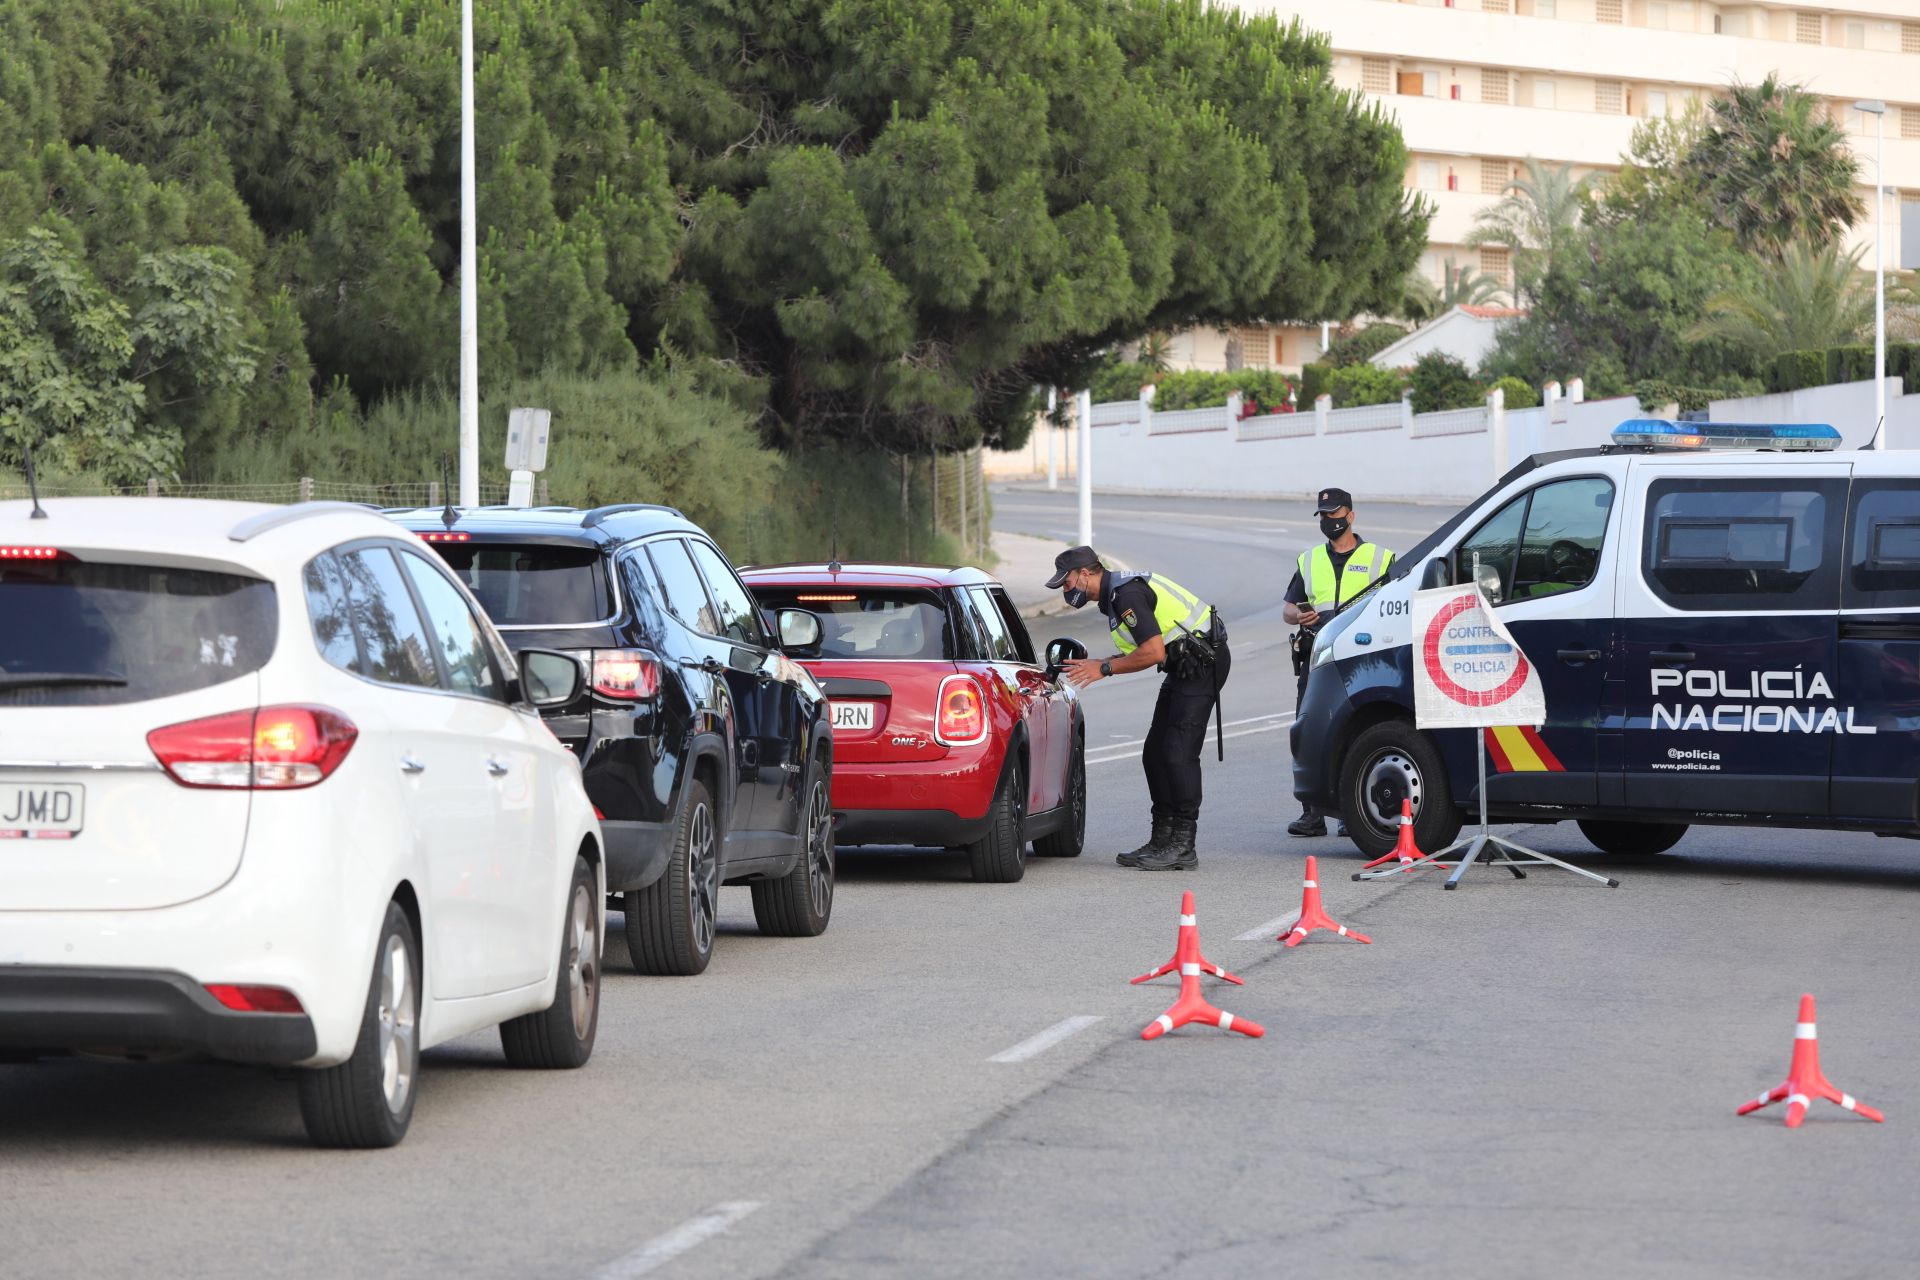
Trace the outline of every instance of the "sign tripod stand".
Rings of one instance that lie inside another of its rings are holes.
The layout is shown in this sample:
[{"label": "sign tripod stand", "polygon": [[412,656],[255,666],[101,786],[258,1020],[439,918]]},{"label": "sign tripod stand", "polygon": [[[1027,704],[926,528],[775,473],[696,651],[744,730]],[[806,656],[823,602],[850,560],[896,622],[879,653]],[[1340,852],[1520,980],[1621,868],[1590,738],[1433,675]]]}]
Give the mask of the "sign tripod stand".
[{"label": "sign tripod stand", "polygon": [[[1500,707],[1490,699],[1470,697],[1472,690],[1457,689],[1453,697],[1470,712],[1465,718],[1477,737],[1479,827],[1438,852],[1413,861],[1386,865],[1375,871],[1354,873],[1353,880],[1370,880],[1430,866],[1454,866],[1443,887],[1454,890],[1468,869],[1487,854],[1486,866],[1507,867],[1517,879],[1525,879],[1525,866],[1553,866],[1616,888],[1620,882],[1532,849],[1492,833],[1488,815],[1487,757],[1486,733]],[[1494,648],[1511,652],[1514,667],[1496,698],[1522,688],[1529,680],[1525,656],[1498,621],[1481,592],[1479,554],[1473,556],[1474,583],[1471,597],[1463,596],[1457,588],[1418,593],[1436,604],[1429,623],[1416,625],[1416,640],[1424,644],[1429,664],[1439,657],[1440,638],[1451,620],[1476,609],[1497,638]],[[1442,861],[1460,850],[1466,850],[1456,864]],[[1533,714],[1544,715],[1544,702],[1535,702]],[[1476,645],[1468,652],[1486,652],[1487,645]],[[1462,727],[1456,718],[1451,727]]]}]

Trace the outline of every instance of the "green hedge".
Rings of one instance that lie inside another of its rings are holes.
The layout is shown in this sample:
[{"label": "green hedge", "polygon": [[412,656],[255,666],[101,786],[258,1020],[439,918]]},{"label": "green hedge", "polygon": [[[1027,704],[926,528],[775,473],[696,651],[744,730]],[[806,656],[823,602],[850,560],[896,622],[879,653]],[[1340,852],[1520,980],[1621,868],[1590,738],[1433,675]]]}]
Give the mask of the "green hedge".
[{"label": "green hedge", "polygon": [[1327,362],[1337,367],[1350,366],[1370,361],[1372,357],[1406,335],[1408,330],[1403,326],[1389,322],[1378,322],[1330,343],[1326,355]]},{"label": "green hedge", "polygon": [[1542,402],[1540,390],[1523,379],[1510,375],[1497,378],[1487,389],[1489,393],[1496,388],[1505,393],[1505,407],[1509,409],[1522,409],[1539,407]]},{"label": "green hedge", "polygon": [[1325,362],[1312,362],[1303,366],[1301,382],[1298,395],[1299,407],[1302,411],[1310,410],[1319,396],[1330,393],[1329,378],[1334,366]]},{"label": "green hedge", "polygon": [[1389,403],[1400,399],[1407,386],[1407,375],[1404,370],[1381,368],[1366,362],[1334,369],[1328,376],[1329,392],[1332,396],[1334,409]]},{"label": "green hedge", "polygon": [[[1785,392],[1835,383],[1869,380],[1873,377],[1873,346],[1865,344],[1851,344],[1825,349],[1788,351],[1777,355],[1766,370],[1766,389],[1773,392]],[[1886,367],[1888,375],[1902,378],[1908,393],[1920,392],[1920,343],[1892,343],[1887,346]]]}]

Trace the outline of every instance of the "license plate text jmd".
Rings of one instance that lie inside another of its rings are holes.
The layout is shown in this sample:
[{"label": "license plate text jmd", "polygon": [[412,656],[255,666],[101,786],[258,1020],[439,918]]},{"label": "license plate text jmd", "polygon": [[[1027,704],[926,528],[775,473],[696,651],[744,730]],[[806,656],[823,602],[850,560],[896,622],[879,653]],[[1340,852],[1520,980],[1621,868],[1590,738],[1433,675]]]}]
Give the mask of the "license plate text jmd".
[{"label": "license plate text jmd", "polygon": [[71,839],[81,831],[84,814],[84,788],[77,785],[26,783],[10,784],[0,783],[0,839]]}]

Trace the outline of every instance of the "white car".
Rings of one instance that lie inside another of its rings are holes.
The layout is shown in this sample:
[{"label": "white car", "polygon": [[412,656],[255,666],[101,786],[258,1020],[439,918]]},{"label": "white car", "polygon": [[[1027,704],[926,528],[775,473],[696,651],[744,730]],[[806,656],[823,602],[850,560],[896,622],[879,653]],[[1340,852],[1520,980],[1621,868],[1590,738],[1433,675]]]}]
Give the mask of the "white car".
[{"label": "white car", "polygon": [[515,660],[467,592],[426,545],[370,509],[324,502],[285,507],[188,500],[97,498],[0,505],[0,1061],[75,1050],[146,1058],[196,1052],[231,1061],[297,1067],[302,1112],[311,1138],[326,1146],[389,1146],[401,1139],[411,1118],[421,1049],[499,1023],[507,1060],[528,1067],[577,1067],[588,1059],[596,1036],[605,896],[600,829],[574,757],[544,725],[535,708],[574,698],[584,673],[572,657],[530,649]]}]

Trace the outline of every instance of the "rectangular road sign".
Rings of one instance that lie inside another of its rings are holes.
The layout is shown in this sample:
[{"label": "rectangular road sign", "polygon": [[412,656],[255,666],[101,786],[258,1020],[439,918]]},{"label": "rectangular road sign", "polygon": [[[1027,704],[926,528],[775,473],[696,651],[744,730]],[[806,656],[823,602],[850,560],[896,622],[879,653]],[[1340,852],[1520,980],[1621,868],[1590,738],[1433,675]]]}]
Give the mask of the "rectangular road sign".
[{"label": "rectangular road sign", "polygon": [[541,471],[545,469],[549,440],[551,412],[545,409],[523,407],[510,409],[505,459],[505,465],[508,470]]}]

